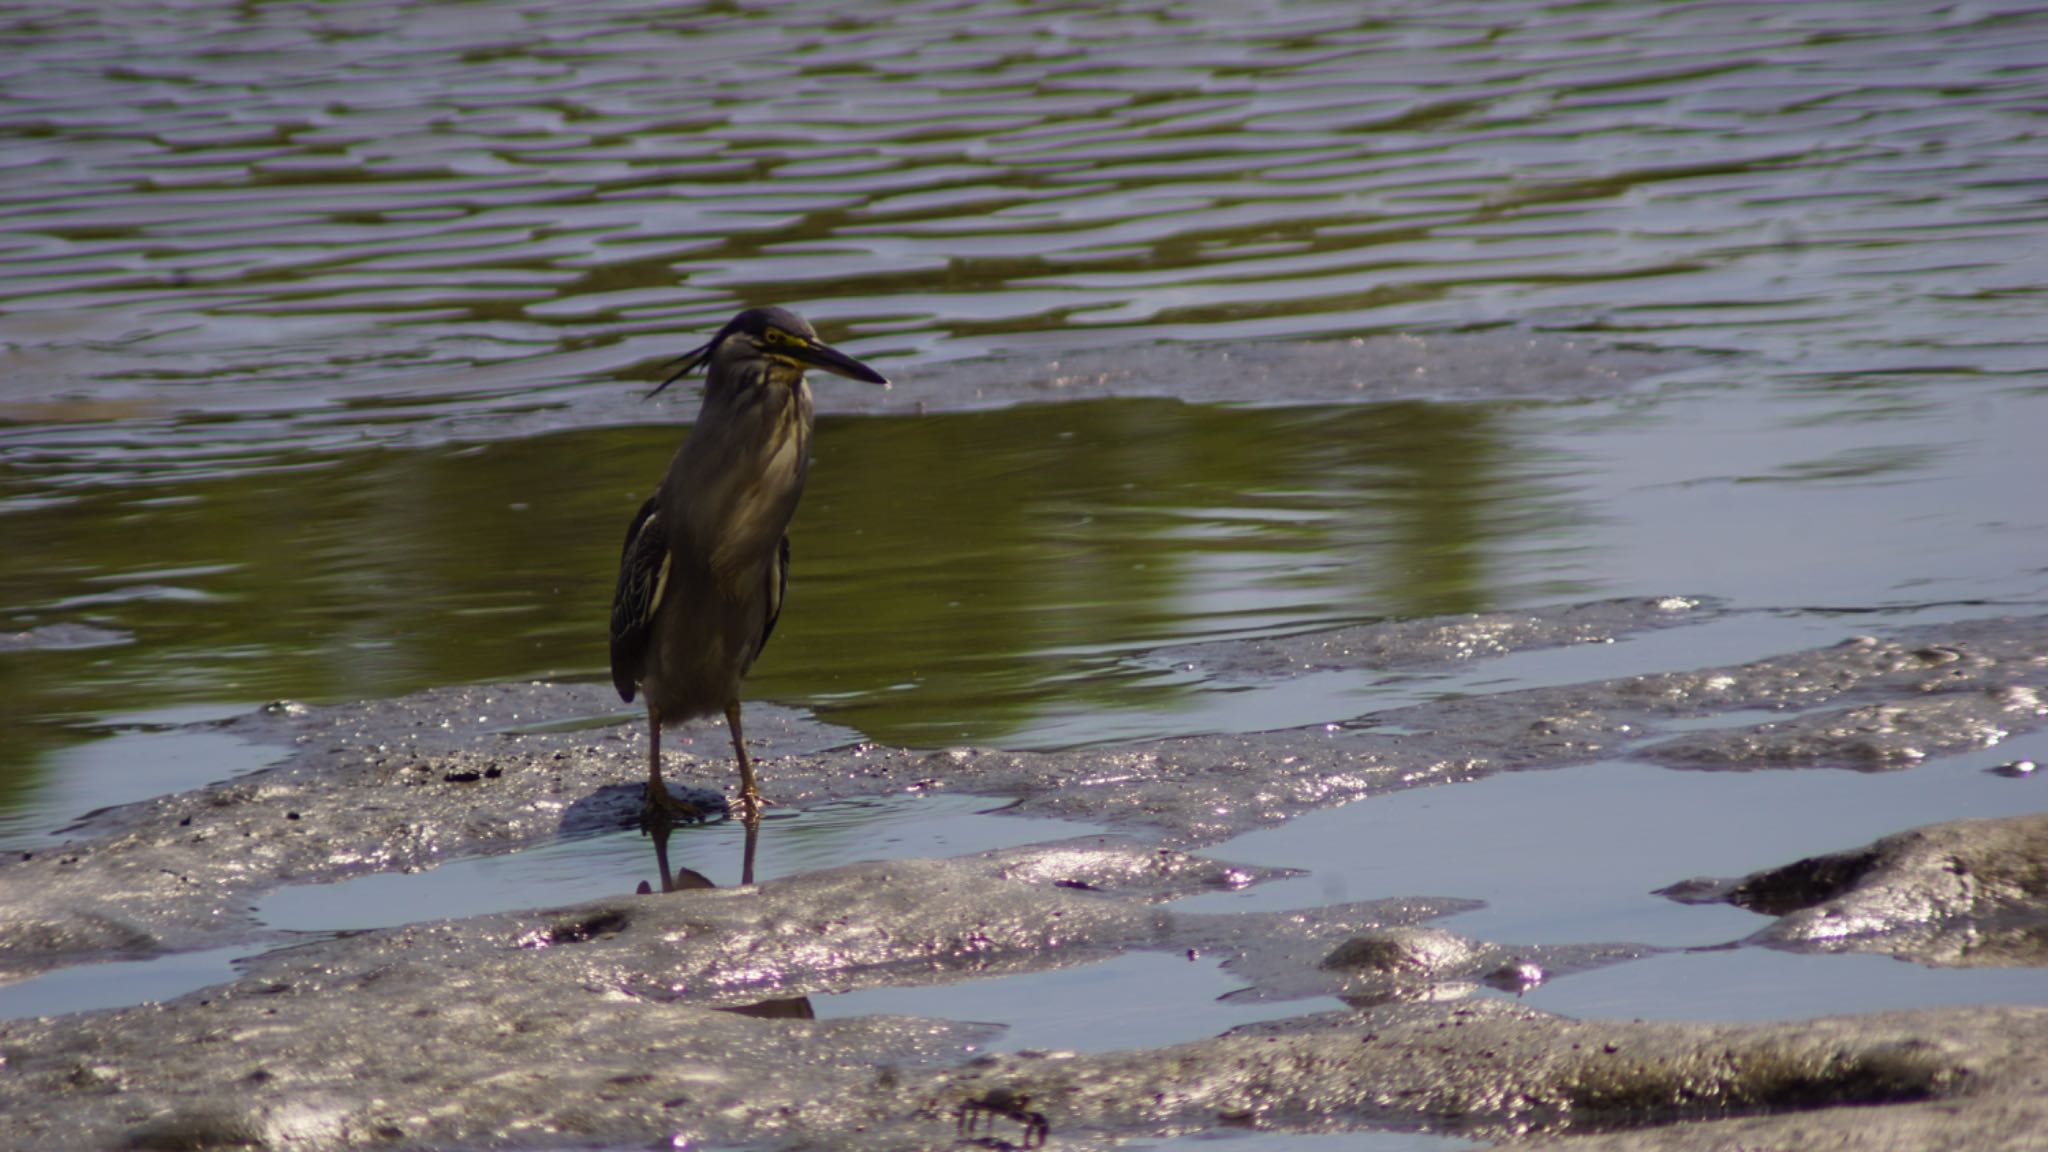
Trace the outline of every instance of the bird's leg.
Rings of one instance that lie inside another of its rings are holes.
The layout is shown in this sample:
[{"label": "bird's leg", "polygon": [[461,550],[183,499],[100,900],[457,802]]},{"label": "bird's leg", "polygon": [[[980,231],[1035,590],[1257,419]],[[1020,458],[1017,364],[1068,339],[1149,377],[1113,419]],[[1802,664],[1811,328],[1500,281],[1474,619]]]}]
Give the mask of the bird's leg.
[{"label": "bird's leg", "polygon": [[658,822],[644,829],[653,839],[661,885],[660,892],[667,893],[674,891],[674,878],[667,851],[671,828],[664,822]]},{"label": "bird's leg", "polygon": [[770,804],[760,794],[756,786],[751,762],[747,754],[742,731],[740,704],[736,699],[726,705],[725,712],[739,769],[741,780],[740,807],[742,819],[750,824],[759,820],[760,809]]},{"label": "bird's leg", "polygon": [[643,832],[659,827],[665,828],[678,821],[702,821],[706,816],[697,806],[678,799],[666,788],[661,776],[660,745],[661,722],[659,714],[650,702],[649,708],[650,732],[649,776],[644,799],[641,820]]}]

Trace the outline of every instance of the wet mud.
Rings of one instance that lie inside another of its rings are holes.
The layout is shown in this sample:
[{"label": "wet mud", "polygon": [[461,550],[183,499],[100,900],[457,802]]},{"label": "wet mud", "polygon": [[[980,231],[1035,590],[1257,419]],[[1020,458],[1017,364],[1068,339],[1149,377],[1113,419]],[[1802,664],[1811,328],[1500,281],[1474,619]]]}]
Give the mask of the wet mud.
[{"label": "wet mud", "polygon": [[[10,1144],[137,1147],[545,1145],[587,1140],[830,1147],[856,1131],[868,1148],[946,1146],[966,1112],[1037,1114],[1063,1146],[1094,1147],[1117,1135],[1236,1126],[1323,1129],[1370,1125],[1432,1128],[1485,1138],[1623,1128],[1746,1113],[2039,1094],[2048,1010],[1961,1011],[1738,1027],[1566,1020],[1500,1000],[1369,1004],[1354,1012],[1320,1013],[1165,1049],[1090,1055],[1027,1053],[960,1062],[983,1026],[883,1017],[828,1021],[755,1018],[724,1010],[881,984],[917,985],[1081,962],[1126,949],[1236,950],[1241,975],[1350,968],[1361,953],[1475,957],[1485,946],[1402,931],[1449,909],[1439,901],[1393,901],[1282,915],[1176,915],[1160,899],[1246,880],[1238,869],[1168,850],[1102,838],[962,860],[853,865],[750,888],[643,897],[367,933],[271,954],[251,963],[237,982],[162,1005],[10,1024],[0,1030]],[[1445,964],[1370,961],[1382,977],[1423,986],[1441,975]],[[1358,940],[1409,941],[1392,949],[1355,947]],[[405,1021],[405,1027],[364,1027],[366,1019]]]},{"label": "wet mud", "polygon": [[2004,819],[1950,822],[1887,837],[1860,849],[1808,858],[1731,882],[1694,881],[1666,891],[1686,901],[1722,900],[1778,919],[1753,939],[1777,947],[1810,952],[1873,952],[1938,966],[2048,966],[2048,813],[2033,813]]},{"label": "wet mud", "polygon": [[[1566,947],[1470,940],[1429,924],[1471,902],[1419,896],[1280,913],[1182,913],[1173,898],[1255,884],[1278,874],[1197,854],[1238,832],[1394,790],[1626,756],[1679,767],[1871,769],[2048,725],[2048,617],[1935,625],[1734,666],[1444,699],[1289,731],[1186,738],[1070,753],[879,748],[783,709],[749,709],[765,786],[785,804],[940,789],[1011,798],[1018,813],[1085,817],[1113,834],[954,859],[852,865],[735,889],[700,888],[322,938],[246,961],[237,980],[157,1005],[0,1024],[0,1099],[9,1147],[296,1147],[629,1144],[686,1139],[694,1146],[945,1147],[964,1140],[1088,1148],[1133,1136],[1243,1127],[1313,1130],[1389,1127],[1594,1147],[2034,1147],[2048,1124],[2048,1010],[1954,1009],[1741,1026],[1573,1020],[1528,1009],[1501,994],[1656,952],[1626,941]],[[524,848],[632,824],[646,735],[598,686],[524,684],[442,690],[346,708],[276,705],[217,727],[296,750],[285,762],[226,783],[89,815],[57,846],[0,862],[0,965],[9,973],[234,943],[281,944],[248,910],[265,890]],[[2031,818],[1944,824],[1736,881],[1689,882],[1673,894],[1738,902],[1780,918],[1742,946],[1880,950],[1926,963],[2039,964],[2048,822]],[[809,1019],[808,997],[1056,969],[1138,950],[1221,957],[1252,1000],[1339,996],[1349,1005],[1162,1049],[974,1056],[989,1026],[907,1018]],[[1528,648],[1599,642],[1718,610],[1668,597],[1411,623],[1160,653],[1239,681],[1286,678],[1304,668],[1425,666]],[[727,762],[714,755],[674,773],[703,786],[729,785]]]}]

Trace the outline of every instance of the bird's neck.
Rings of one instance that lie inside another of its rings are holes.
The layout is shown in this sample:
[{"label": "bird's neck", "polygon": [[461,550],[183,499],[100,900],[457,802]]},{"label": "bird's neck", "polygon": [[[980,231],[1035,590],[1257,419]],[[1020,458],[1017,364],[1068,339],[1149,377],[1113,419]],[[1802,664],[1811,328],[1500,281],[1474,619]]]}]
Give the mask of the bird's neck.
[{"label": "bird's neck", "polygon": [[797,507],[807,476],[813,415],[810,389],[801,374],[768,371],[738,388],[707,388],[703,410],[669,470],[667,507],[683,510],[683,530],[714,569],[736,578],[773,555]]}]

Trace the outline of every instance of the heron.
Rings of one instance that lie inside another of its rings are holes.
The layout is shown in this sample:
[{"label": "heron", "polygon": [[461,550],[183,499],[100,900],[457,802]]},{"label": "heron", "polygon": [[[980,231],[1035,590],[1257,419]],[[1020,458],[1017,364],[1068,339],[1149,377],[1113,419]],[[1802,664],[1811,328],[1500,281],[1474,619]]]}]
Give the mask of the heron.
[{"label": "heron", "polygon": [[648,395],[653,396],[702,366],[706,371],[701,409],[659,483],[631,520],[623,545],[610,621],[610,662],[614,685],[628,704],[639,694],[647,707],[650,737],[644,823],[704,819],[708,813],[669,792],[662,779],[660,741],[663,727],[723,712],[740,776],[739,812],[748,825],[758,821],[763,804],[742,733],[740,685],[774,631],[783,603],[791,558],[787,529],[807,482],[814,406],[805,371],[812,368],[888,388],[882,374],[822,341],[808,322],[786,308],[760,307],[740,311],[706,343],[677,360],[678,369]]}]

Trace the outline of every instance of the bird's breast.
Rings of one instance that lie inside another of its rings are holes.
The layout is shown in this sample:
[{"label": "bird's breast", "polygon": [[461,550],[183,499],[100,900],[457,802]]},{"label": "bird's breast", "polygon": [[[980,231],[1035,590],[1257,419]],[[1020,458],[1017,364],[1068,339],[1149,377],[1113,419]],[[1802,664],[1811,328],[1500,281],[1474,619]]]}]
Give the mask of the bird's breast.
[{"label": "bird's breast", "polygon": [[703,452],[693,454],[685,481],[695,494],[681,497],[693,512],[691,537],[712,570],[723,580],[752,585],[762,565],[773,557],[801,498],[808,470],[812,414],[808,389],[799,381],[795,388],[767,387],[724,420],[692,430],[693,442],[703,432],[713,433]]}]

